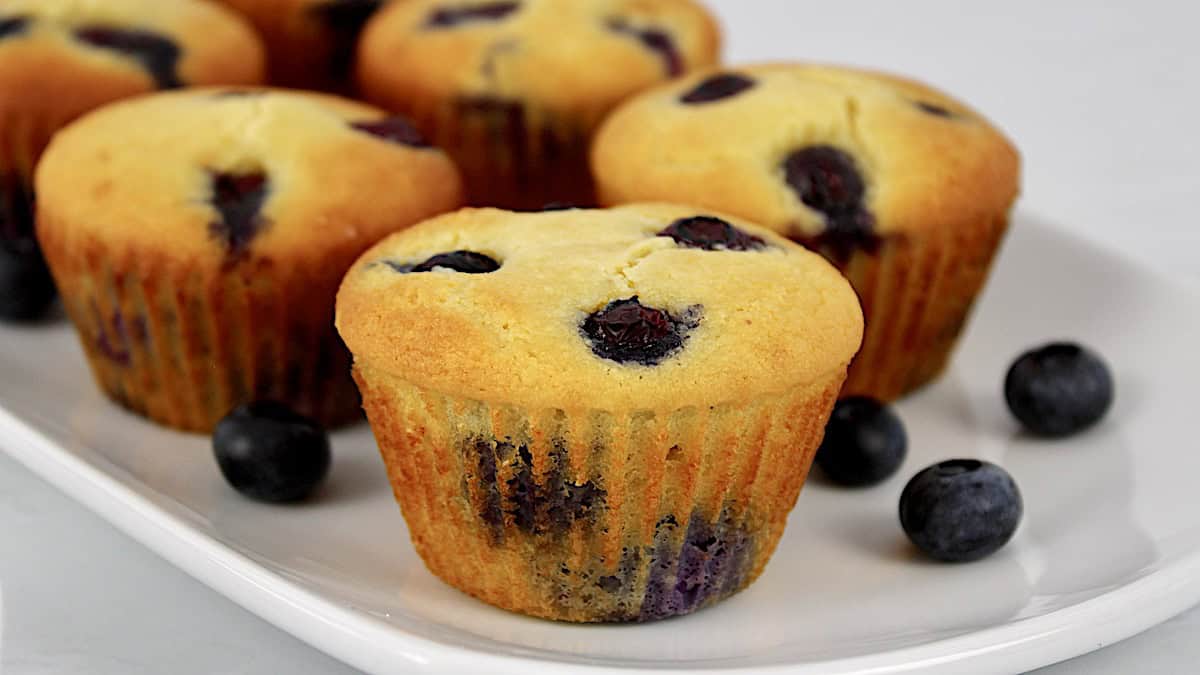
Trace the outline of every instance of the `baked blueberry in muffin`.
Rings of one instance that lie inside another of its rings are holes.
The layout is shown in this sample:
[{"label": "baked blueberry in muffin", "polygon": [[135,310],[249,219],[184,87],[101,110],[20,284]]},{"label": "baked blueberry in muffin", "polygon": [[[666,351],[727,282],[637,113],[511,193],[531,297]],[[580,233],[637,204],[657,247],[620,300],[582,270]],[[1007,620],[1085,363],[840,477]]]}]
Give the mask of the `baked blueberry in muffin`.
[{"label": "baked blueberry in muffin", "polygon": [[431,571],[461,590],[506,609],[566,621],[646,621],[688,613],[717,602],[750,584],[766,564],[806,475],[849,362],[861,339],[861,312],[849,284],[822,258],[763,228],[690,206],[638,205],[606,211],[576,209],[523,214],[472,208],[431,220],[383,241],[362,256],[343,282],[337,305],[337,327],[354,356],[356,380],[415,546]]},{"label": "baked blueberry in muffin", "polygon": [[967,106],[927,86],[888,75],[844,68],[796,64],[778,64],[701,72],[634,98],[614,112],[598,133],[591,159],[601,201],[605,205],[652,200],[694,204],[754,220],[826,256],[846,274],[862,299],[867,329],[863,348],[850,372],[845,393],[890,401],[931,381],[944,369],[1001,240],[1018,190],[1020,160],[1014,147],[994,126]]}]

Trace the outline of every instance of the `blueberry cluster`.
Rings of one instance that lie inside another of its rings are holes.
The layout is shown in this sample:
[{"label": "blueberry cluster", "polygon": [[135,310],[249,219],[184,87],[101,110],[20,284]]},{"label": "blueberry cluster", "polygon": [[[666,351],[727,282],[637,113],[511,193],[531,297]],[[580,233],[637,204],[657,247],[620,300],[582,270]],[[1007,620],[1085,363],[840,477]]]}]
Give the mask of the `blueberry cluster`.
[{"label": "blueberry cluster", "polygon": [[[948,562],[966,562],[981,559],[1002,548],[1013,537],[1023,514],[1023,501],[1016,482],[1001,466],[972,459],[953,459],[929,466],[910,479],[902,494],[899,507],[901,526],[914,545],[931,557]],[[1009,370],[1004,387],[1009,409],[1031,435],[1054,438],[1078,433],[1096,424],[1112,406],[1114,388],[1111,374],[1104,362],[1090,350],[1074,344],[1054,343],[1022,355]],[[867,398],[848,398],[836,404],[815,462],[828,478],[839,485],[858,487],[876,485],[896,474],[907,453],[907,436],[900,418],[887,406]]]}]

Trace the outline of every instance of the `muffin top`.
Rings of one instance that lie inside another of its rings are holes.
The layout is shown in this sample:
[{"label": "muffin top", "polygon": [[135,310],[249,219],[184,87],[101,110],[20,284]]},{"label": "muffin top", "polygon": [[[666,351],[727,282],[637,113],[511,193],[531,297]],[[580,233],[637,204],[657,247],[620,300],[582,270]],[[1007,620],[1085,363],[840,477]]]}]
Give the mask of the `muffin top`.
[{"label": "muffin top", "polygon": [[317,258],[327,250],[345,247],[362,249],[388,233],[461,204],[461,184],[455,167],[441,151],[428,146],[403,118],[391,117],[372,107],[331,96],[280,90],[236,88],[209,88],[159,94],[114,104],[86,116],[56,135],[38,167],[39,226],[101,240],[110,254],[155,250],[174,259],[223,264],[272,255]]},{"label": "muffin top", "polygon": [[882,74],[837,67],[777,64],[706,71],[646,93],[621,106],[604,124],[593,147],[592,162],[602,202],[612,204],[653,199],[692,203],[738,214],[800,241],[851,245],[876,236],[987,221],[1007,211],[1018,190],[1019,157],[1002,134],[969,107],[925,85]]},{"label": "muffin top", "polygon": [[659,410],[743,400],[821,381],[846,367],[861,343],[863,324],[857,297],[839,273],[820,257],[760,227],[695,208],[671,205],[635,205],[609,210],[573,210],[520,214],[491,209],[468,209],[436,218],[384,240],[361,257],[345,278],[337,302],[337,326],[360,368],[377,369],[424,388],[471,398],[555,409]]},{"label": "muffin top", "polygon": [[233,12],[201,0],[0,0],[0,91],[20,91],[23,99],[49,98],[51,104],[70,107],[74,101],[101,100],[153,90],[205,84],[253,84],[262,81],[264,52],[252,28]]},{"label": "muffin top", "polygon": [[712,16],[691,0],[407,0],[391,4],[369,22],[359,47],[359,80],[371,99],[402,109],[406,99],[446,100],[450,99],[519,100],[559,113],[605,109],[637,91],[693,69],[715,63],[719,52],[718,30]]}]

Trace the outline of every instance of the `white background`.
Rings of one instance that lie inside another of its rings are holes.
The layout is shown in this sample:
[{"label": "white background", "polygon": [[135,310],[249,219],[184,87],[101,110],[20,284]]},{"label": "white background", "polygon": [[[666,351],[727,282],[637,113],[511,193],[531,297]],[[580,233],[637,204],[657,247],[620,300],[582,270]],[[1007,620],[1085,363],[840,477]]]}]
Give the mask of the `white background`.
[{"label": "white background", "polygon": [[[955,93],[989,115],[1019,143],[1025,158],[1024,209],[1200,283],[1200,270],[1194,252],[1200,241],[1193,205],[1200,186],[1200,64],[1195,32],[1200,13],[1192,3],[1160,1],[1101,7],[1097,3],[1020,0],[986,4],[932,0],[886,1],[710,0],[725,21],[730,61],[738,62],[798,58],[865,65],[910,74]],[[336,673],[352,671],[264,623],[168,565],[8,459],[0,455],[0,667],[4,674],[49,673]],[[1128,641],[1044,671],[1049,675],[1194,672],[1200,653],[1200,609]]]}]

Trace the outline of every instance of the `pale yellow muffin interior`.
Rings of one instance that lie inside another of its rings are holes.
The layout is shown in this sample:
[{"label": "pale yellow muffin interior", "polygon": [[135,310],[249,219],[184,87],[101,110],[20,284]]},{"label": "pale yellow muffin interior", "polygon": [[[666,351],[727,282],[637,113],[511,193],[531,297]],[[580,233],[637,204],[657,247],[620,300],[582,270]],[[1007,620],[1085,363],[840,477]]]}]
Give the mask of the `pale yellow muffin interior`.
[{"label": "pale yellow muffin interior", "polygon": [[[524,214],[487,209],[467,209],[428,221],[387,239],[365,253],[348,274],[338,295],[337,326],[361,370],[377,369],[419,387],[457,396],[537,408],[630,410],[669,409],[742,400],[816,383],[845,368],[859,347],[863,327],[860,307],[848,283],[822,258],[762,228],[724,216],[719,216],[764,242],[763,248],[747,251],[690,249],[659,233],[679,219],[712,214],[700,208],[670,205],[637,205],[611,210],[577,210]],[[634,297],[645,306],[696,319],[682,347],[656,365],[622,363],[597,356],[580,330],[587,316],[617,301]],[[497,271],[471,275],[440,268],[421,273],[401,273],[397,268],[421,263],[434,255],[463,250],[484,254],[501,264]]]}]

